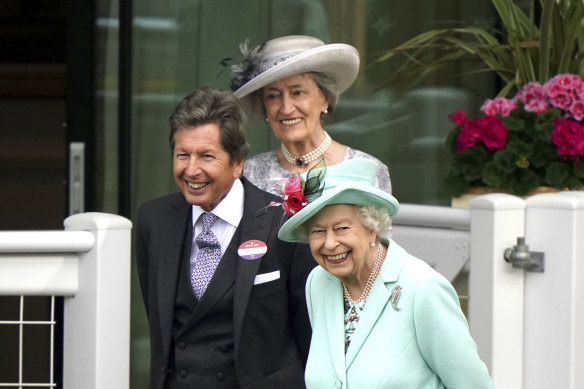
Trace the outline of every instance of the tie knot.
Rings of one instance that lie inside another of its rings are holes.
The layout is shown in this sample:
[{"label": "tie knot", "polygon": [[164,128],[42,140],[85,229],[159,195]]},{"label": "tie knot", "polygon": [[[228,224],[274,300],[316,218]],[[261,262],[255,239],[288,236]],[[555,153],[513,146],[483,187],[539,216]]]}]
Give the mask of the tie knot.
[{"label": "tie knot", "polygon": [[202,213],[202,219],[203,227],[201,231],[195,238],[195,242],[200,249],[211,247],[219,247],[219,243],[216,236],[211,229],[217,218],[218,217],[211,213]]}]

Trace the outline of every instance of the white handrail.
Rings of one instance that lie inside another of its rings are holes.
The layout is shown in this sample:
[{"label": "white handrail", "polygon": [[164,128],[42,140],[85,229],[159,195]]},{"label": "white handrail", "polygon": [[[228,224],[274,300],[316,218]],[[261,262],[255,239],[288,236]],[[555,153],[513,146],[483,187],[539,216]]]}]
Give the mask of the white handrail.
[{"label": "white handrail", "polygon": [[64,221],[65,231],[0,231],[0,295],[50,295],[65,296],[64,319],[64,388],[100,389],[105,388],[129,388],[130,308],[130,273],[131,221],[120,216],[101,213],[85,213],[72,216]]},{"label": "white handrail", "polygon": [[435,206],[411,204],[400,204],[399,211],[393,218],[393,225],[403,225],[428,227],[451,228],[469,230],[471,221],[470,216],[470,211],[466,209],[462,209],[442,206]]},{"label": "white handrail", "polygon": [[0,253],[35,253],[42,252],[46,253],[63,252],[84,252],[88,251],[94,246],[95,240],[94,235],[87,231],[0,231]]}]

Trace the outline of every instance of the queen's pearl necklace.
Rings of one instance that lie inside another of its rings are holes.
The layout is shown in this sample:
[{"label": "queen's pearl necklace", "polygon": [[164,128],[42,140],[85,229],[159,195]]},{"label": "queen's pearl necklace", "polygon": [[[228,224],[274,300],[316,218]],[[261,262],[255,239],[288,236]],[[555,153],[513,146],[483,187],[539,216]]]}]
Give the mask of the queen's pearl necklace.
[{"label": "queen's pearl necklace", "polygon": [[377,250],[376,257],[372,270],[367,280],[364,288],[358,300],[354,300],[352,299],[344,282],[343,283],[343,291],[345,299],[350,303],[357,304],[365,301],[370,293],[371,289],[380,269],[383,257],[383,249],[381,244],[378,244]]},{"label": "queen's pearl necklace", "polygon": [[379,242],[377,250],[376,258],[371,272],[366,283],[365,287],[358,300],[354,300],[352,299],[344,282],[343,283],[343,293],[345,301],[345,312],[346,316],[345,323],[345,353],[346,353],[351,341],[351,337],[355,330],[355,324],[359,322],[359,316],[364,307],[367,298],[370,292],[374,282],[379,272],[383,258],[383,249],[381,244]]}]

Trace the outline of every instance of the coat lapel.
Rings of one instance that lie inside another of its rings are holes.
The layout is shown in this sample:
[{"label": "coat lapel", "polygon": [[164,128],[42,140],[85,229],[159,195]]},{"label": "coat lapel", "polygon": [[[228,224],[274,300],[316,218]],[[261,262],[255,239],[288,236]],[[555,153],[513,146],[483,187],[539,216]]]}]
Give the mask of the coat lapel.
[{"label": "coat lapel", "polygon": [[274,223],[274,217],[275,213],[269,212],[267,208],[268,204],[266,198],[263,193],[252,185],[247,180],[242,179],[244,187],[244,211],[241,222],[238,228],[239,232],[239,237],[237,241],[232,243],[233,246],[231,251],[236,264],[236,268],[234,298],[234,347],[235,355],[238,355],[238,351],[241,338],[241,333],[245,314],[251,290],[261,262],[262,258],[250,260],[241,258],[237,253],[237,249],[241,243],[250,240],[259,240],[263,242],[268,242],[270,232]]},{"label": "coat lapel", "polygon": [[370,295],[367,299],[365,307],[360,316],[358,325],[346,354],[346,365],[348,370],[371,332],[375,324],[388,303],[391,296],[391,289],[392,285],[388,285],[396,282],[403,266],[404,260],[403,249],[392,241],[390,241],[384,262],[379,274],[372,287]]},{"label": "coat lapel", "polygon": [[158,306],[161,331],[163,338],[164,355],[168,355],[171,342],[172,328],[174,317],[174,311],[178,278],[181,260],[185,247],[190,248],[190,244],[185,244],[185,239],[191,240],[188,231],[192,231],[192,227],[189,222],[191,213],[190,207],[181,195],[172,204],[168,211],[168,217],[160,222],[160,243],[158,247],[160,251],[156,257],[161,259],[157,264],[157,284]]},{"label": "coat lapel", "polygon": [[329,274],[327,276],[330,281],[323,291],[323,295],[325,300],[324,304],[327,333],[330,355],[335,371],[337,377],[341,377],[344,383],[346,380],[346,371],[344,353],[345,336],[344,327],[344,311],[342,296],[343,296],[342,285],[339,279]]},{"label": "coat lapel", "polygon": [[366,301],[365,308],[360,314],[359,321],[348,348],[346,356],[346,366],[349,369],[353,361],[369,335],[375,323],[384,309],[389,299],[390,294],[387,290],[383,282],[378,277],[374,283],[369,296]]}]

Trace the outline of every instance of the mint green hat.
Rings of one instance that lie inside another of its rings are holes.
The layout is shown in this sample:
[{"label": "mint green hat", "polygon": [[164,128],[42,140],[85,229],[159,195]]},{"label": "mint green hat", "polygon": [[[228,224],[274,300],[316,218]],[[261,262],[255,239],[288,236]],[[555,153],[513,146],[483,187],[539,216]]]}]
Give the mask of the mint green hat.
[{"label": "mint green hat", "polygon": [[[376,171],[376,162],[368,159],[354,159],[327,167],[323,180],[324,186],[321,196],[308,203],[305,207],[298,211],[283,224],[279,231],[278,236],[281,240],[291,242],[302,242],[304,237],[298,228],[327,205],[337,204],[372,205],[387,209],[390,216],[396,215],[399,208],[399,203],[392,195],[374,186]],[[302,180],[306,179],[306,174],[302,174]]]}]

